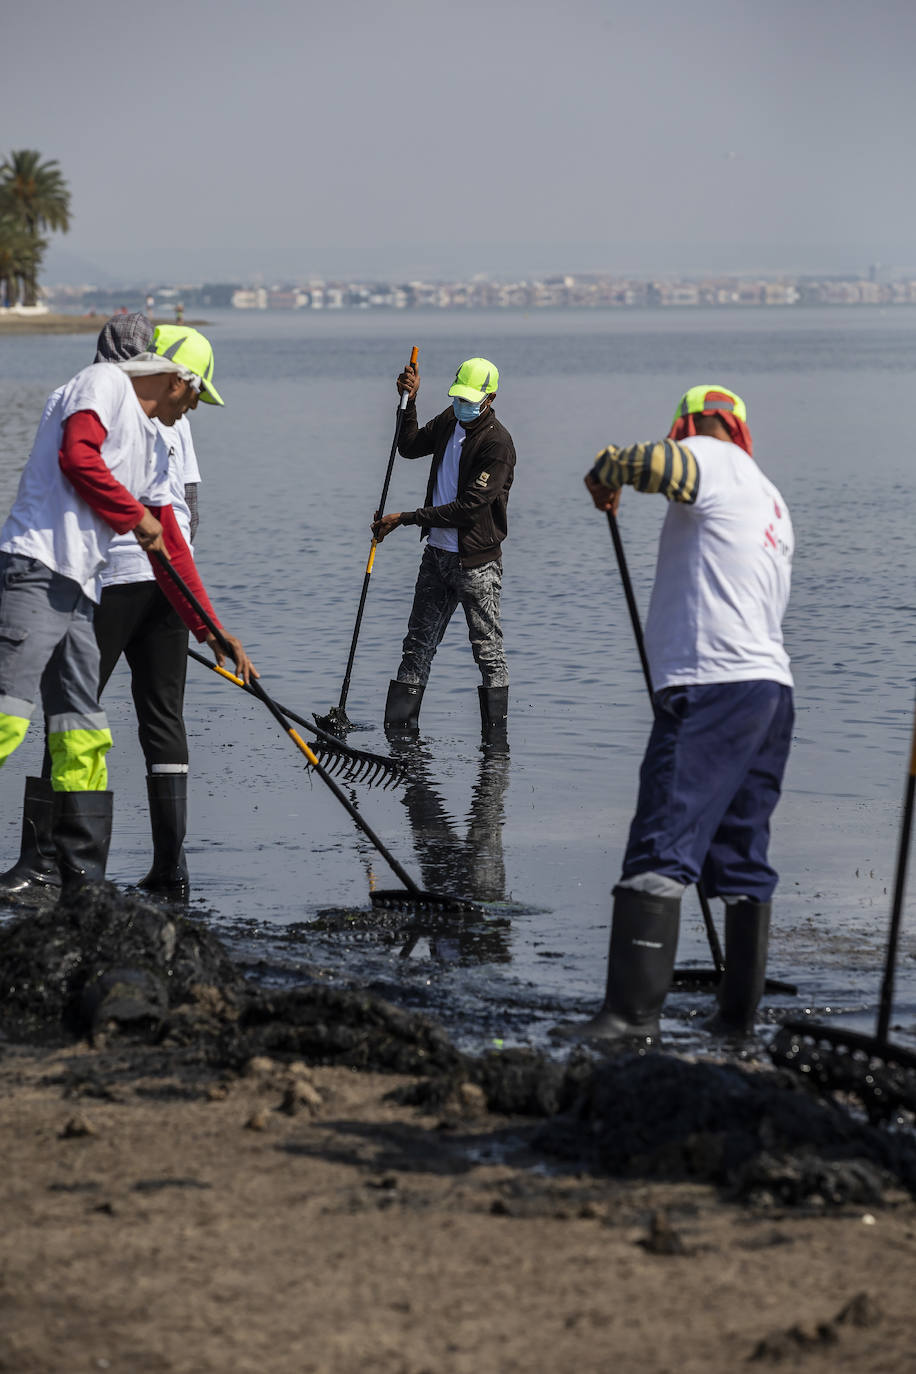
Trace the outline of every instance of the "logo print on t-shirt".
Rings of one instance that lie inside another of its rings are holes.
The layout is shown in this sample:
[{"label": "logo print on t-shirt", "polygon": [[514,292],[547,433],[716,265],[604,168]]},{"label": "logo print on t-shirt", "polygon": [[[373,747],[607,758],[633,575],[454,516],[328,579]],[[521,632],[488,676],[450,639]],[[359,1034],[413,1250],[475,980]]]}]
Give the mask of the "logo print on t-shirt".
[{"label": "logo print on t-shirt", "polygon": [[777,549],[777,541],[772,523],[765,529],[765,540],[771,545],[774,550]]}]

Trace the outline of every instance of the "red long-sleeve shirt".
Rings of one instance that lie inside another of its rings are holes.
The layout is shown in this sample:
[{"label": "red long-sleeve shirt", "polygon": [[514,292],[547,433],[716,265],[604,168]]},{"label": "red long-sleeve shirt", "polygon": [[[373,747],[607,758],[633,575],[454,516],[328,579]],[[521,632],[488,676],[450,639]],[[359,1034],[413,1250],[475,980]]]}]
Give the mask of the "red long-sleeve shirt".
[{"label": "red long-sleeve shirt", "polygon": [[[219,629],[223,628],[216,616],[198,573],[190,550],[182,534],[172,507],[168,505],[160,507],[150,507],[151,512],[161,523],[165,545],[173,566],[180,575]],[[201,643],[205,640],[210,632],[157,559],[150,557],[150,562],[158,584],[184,622]]]},{"label": "red long-sleeve shirt", "polygon": [[145,508],[114,476],[103,460],[101,449],[108,432],[93,411],[79,411],[64,422],[59,464],[63,474],[86,503],[120,535],[132,531],[143,517]]},{"label": "red long-sleeve shirt", "polygon": [[[114,476],[106,464],[101,451],[107,432],[95,412],[79,411],[65,421],[59,458],[61,471],[83,500],[120,535],[133,530],[148,510]],[[175,567],[216,624],[222,629],[204,588],[171,506],[149,508],[162,525],[165,546]],[[163,592],[183,621],[201,643],[210,632],[158,562],[150,559],[154,574]]]}]

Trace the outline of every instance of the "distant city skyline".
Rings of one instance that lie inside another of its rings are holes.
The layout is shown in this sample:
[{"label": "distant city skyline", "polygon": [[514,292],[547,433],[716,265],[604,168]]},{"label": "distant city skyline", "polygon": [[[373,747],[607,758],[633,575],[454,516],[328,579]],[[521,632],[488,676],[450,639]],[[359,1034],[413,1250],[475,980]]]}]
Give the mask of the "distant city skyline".
[{"label": "distant city skyline", "polygon": [[595,274],[559,274],[502,281],[493,279],[392,281],[314,278],[305,283],[274,283],[268,286],[226,282],[195,284],[68,285],[47,290],[47,306],[70,313],[105,313],[139,307],[159,318],[173,311],[180,322],[186,310],[231,308],[250,311],[442,310],[577,308],[637,308],[680,309],[692,307],[732,308],[737,307],[775,308],[819,306],[916,306],[916,273],[882,281],[877,263],[865,274],[711,276],[638,278]]},{"label": "distant city skyline", "polygon": [[329,271],[305,270],[267,274],[263,272],[211,274],[207,277],[138,275],[119,276],[89,261],[68,253],[60,245],[48,251],[48,267],[43,273],[43,286],[48,289],[93,285],[106,289],[177,285],[200,287],[207,283],[224,282],[246,287],[284,287],[322,281],[363,283],[460,282],[486,281],[497,283],[524,280],[544,280],[563,276],[615,278],[647,281],[757,278],[766,279],[821,277],[865,278],[875,273],[881,280],[901,279],[916,275],[916,246],[911,263],[885,263],[874,258],[858,257],[852,252],[837,254],[828,266],[812,252],[809,265],[790,267],[761,264],[732,268],[710,266],[699,262],[696,267],[615,268],[555,266],[550,268],[522,270],[516,267],[502,271],[440,272],[406,269],[402,272],[354,270]]}]

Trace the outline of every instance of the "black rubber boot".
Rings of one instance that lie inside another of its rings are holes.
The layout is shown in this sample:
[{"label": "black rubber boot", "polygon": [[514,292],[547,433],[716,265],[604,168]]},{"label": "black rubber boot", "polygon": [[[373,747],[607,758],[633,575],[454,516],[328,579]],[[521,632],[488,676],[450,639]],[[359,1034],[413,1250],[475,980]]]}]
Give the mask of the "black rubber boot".
[{"label": "black rubber boot", "polygon": [[391,680],[386,701],[384,723],[386,727],[407,730],[419,730],[418,717],[425,687],[420,685]]},{"label": "black rubber boot", "polygon": [[9,895],[21,896],[33,892],[40,895],[50,889],[56,890],[61,885],[53,839],[53,820],[54,794],[50,780],[37,777],[26,777],[22,821],[21,849],[19,859],[12,868],[0,876],[0,896]]},{"label": "black rubber boot", "polygon": [[659,1037],[659,1018],[672,978],[678,940],[680,897],[663,897],[624,887],[615,887],[605,1002],[599,1013],[588,1022],[566,1023],[554,1031],[561,1036],[611,1044],[632,1041],[656,1041]]},{"label": "black rubber boot", "polygon": [[496,687],[478,686],[483,739],[489,739],[507,732],[508,699],[509,686],[505,685]]},{"label": "black rubber boot", "polygon": [[754,1029],[756,1011],[765,986],[771,904],[744,900],[726,905],[725,928],[725,969],[716,991],[718,1011],[705,1025],[713,1033],[743,1036],[750,1035]]},{"label": "black rubber boot", "polygon": [[111,838],[113,811],[113,793],[109,791],[89,791],[85,792],[55,792],[54,797],[54,839],[61,881],[61,898],[65,898],[85,882],[103,882]]},{"label": "black rubber boot", "polygon": [[189,873],[183,846],[187,827],[187,793],[188,775],[183,773],[149,775],[147,785],[154,851],[152,868],[137,886],[172,900],[185,901],[189,894]]}]

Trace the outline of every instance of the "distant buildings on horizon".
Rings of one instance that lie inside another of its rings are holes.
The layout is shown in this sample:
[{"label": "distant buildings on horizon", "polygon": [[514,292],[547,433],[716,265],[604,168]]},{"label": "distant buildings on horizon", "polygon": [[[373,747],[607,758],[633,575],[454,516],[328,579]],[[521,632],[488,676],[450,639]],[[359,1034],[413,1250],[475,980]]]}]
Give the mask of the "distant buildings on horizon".
[{"label": "distant buildings on horizon", "polygon": [[768,307],[827,305],[916,305],[916,278],[879,282],[877,267],[871,268],[867,277],[807,276],[768,278],[749,276],[713,276],[702,278],[635,279],[596,274],[551,276],[514,282],[472,281],[394,283],[312,279],[301,285],[247,286],[231,283],[105,289],[88,285],[51,287],[44,293],[50,305],[64,310],[115,309],[131,303],[161,316],[181,305],[186,309],[211,307],[256,310],[463,310],[474,309]]}]

